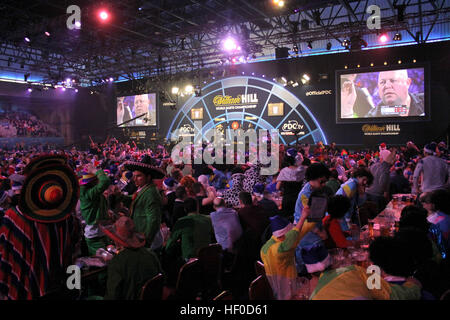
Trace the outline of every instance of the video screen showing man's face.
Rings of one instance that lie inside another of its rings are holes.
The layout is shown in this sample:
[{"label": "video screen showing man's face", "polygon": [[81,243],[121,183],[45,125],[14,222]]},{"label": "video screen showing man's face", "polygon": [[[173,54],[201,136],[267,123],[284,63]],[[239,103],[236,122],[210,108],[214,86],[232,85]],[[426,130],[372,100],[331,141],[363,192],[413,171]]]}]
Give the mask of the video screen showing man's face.
[{"label": "video screen showing man's face", "polygon": [[135,108],[135,116],[138,116],[148,112],[149,104],[148,94],[144,94],[142,95],[135,96],[134,106]]},{"label": "video screen showing man's face", "polygon": [[407,70],[394,70],[390,71],[379,72],[378,85],[379,95],[382,101],[382,104],[388,106],[399,106],[406,105],[407,101],[409,88],[411,84],[411,80],[408,76]]}]

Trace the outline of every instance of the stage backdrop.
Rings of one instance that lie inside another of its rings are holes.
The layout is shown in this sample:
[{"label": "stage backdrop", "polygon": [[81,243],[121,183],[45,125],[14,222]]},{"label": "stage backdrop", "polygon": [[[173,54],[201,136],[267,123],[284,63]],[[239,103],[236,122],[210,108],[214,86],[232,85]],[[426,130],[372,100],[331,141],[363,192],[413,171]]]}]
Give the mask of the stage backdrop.
[{"label": "stage backdrop", "polygon": [[300,142],[316,143],[320,141],[327,143],[327,138],[314,116],[303,102],[296,96],[281,85],[261,78],[238,76],[216,81],[202,88],[202,97],[191,97],[179,110],[170,125],[166,138],[170,139],[171,134],[177,129],[181,129],[181,135],[192,135],[194,131],[194,121],[202,122],[202,127],[197,129],[204,132],[211,129],[216,128],[224,132],[235,129],[264,129],[268,130],[279,129],[281,142],[285,144],[294,144],[296,136]]}]

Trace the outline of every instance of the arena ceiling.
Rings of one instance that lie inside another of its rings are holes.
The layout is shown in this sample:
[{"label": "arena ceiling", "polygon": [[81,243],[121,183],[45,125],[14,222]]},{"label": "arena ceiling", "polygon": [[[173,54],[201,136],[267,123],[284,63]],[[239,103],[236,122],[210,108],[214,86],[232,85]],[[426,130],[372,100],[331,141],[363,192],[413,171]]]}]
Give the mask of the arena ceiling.
[{"label": "arena ceiling", "polygon": [[[123,0],[119,1],[3,0],[0,4],[0,69],[2,74],[27,74],[29,79],[36,79],[44,83],[61,83],[66,77],[76,78],[83,85],[95,85],[110,77],[116,80],[159,77],[220,67],[231,58],[231,54],[225,54],[221,45],[225,36],[230,35],[238,40],[242,49],[239,54],[250,62],[273,59],[276,47],[287,47],[292,55],[294,46],[298,48],[297,56],[323,52],[327,53],[349,51],[342,46],[343,41],[355,36],[364,39],[369,48],[377,46],[377,37],[381,32],[400,33],[403,39],[394,43],[390,38],[388,44],[415,43],[450,39],[450,0],[361,0],[357,1],[341,0],[286,0],[283,8],[276,7],[271,0]],[[69,16],[66,12],[68,6],[74,4],[81,8],[81,30],[69,30],[65,24]],[[374,4],[381,8],[381,30],[367,28],[367,8]],[[98,13],[99,9],[107,9],[112,16],[106,24],[99,22]],[[31,42],[23,41],[26,36]],[[51,36],[45,35],[46,30]]]}]

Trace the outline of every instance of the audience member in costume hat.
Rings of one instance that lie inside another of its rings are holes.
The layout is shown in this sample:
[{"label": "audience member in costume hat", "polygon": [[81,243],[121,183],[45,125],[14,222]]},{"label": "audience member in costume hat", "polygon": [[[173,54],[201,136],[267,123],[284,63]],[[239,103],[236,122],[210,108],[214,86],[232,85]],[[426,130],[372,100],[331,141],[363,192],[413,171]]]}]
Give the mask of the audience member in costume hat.
[{"label": "audience member in costume hat", "polygon": [[107,200],[103,193],[106,191],[110,184],[110,180],[106,175],[104,171],[100,169],[97,170],[92,164],[88,164],[85,169],[85,173],[79,181],[80,185],[80,206],[82,217],[86,224],[84,234],[88,249],[89,255],[95,255],[98,249],[105,248],[108,242],[106,238],[99,228],[98,223],[101,221],[109,219],[108,212],[108,207]]},{"label": "audience member in costume hat", "polygon": [[141,290],[146,281],[163,272],[157,255],[152,251],[144,247],[146,243],[146,239],[144,235],[137,232],[133,220],[128,217],[123,216],[116,221],[113,226],[102,226],[102,230],[110,239],[114,241],[116,248],[119,252],[108,264],[105,300],[137,300]]}]

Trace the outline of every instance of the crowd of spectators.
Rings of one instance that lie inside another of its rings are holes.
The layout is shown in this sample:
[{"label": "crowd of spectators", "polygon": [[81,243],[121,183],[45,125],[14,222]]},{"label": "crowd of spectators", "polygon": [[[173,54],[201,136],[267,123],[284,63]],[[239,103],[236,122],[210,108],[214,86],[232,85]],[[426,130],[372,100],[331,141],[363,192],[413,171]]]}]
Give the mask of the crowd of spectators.
[{"label": "crowd of spectators", "polygon": [[57,130],[38,118],[36,116],[24,111],[16,112],[0,113],[0,137],[8,137],[6,138],[15,137],[56,137],[60,136]]},{"label": "crowd of spectators", "polygon": [[[88,256],[93,245],[113,243],[99,230],[97,218],[101,216],[112,222],[130,226],[133,219],[137,230],[147,223],[157,223],[156,232],[146,236],[145,244],[155,255],[155,261],[148,274],[134,263],[139,260],[139,255],[129,259],[121,259],[121,270],[136,270],[136,279],[132,273],[125,276],[133,279],[135,287],[116,286],[122,275],[115,268],[114,283],[106,282],[106,299],[134,299],[143,276],[149,278],[160,272],[164,273],[168,290],[174,290],[179,270],[186,263],[197,257],[199,249],[215,242],[221,245],[229,282],[224,281],[236,299],[248,299],[248,286],[255,277],[254,262],[263,258],[267,273],[273,272],[271,284],[278,298],[288,297],[287,291],[278,292],[281,270],[289,264],[289,275],[314,275],[306,251],[317,245],[332,247],[346,247],[354,244],[348,240],[349,225],[360,222],[359,214],[367,203],[371,203],[371,219],[382,211],[395,193],[413,193],[418,195],[416,205],[441,238],[435,238],[437,251],[440,260],[448,261],[449,238],[450,230],[448,201],[449,169],[448,149],[445,143],[430,143],[420,150],[412,141],[396,149],[382,144],[375,150],[346,150],[333,144],[302,145],[297,148],[280,145],[277,159],[281,166],[273,176],[261,176],[261,163],[248,163],[248,157],[240,164],[173,164],[169,147],[161,145],[154,149],[139,149],[135,143],[120,143],[115,139],[109,139],[103,144],[92,142],[89,150],[52,150],[51,154],[65,154],[68,164],[83,182],[98,177],[96,191],[95,218],[89,217],[93,209],[81,201],[73,215],[81,224],[80,247],[73,257]],[[2,184],[1,188],[2,212],[17,205],[20,198],[20,189],[25,177],[22,169],[41,152],[37,149],[19,150],[0,151]],[[328,216],[320,223],[311,223],[305,220],[313,196],[328,197]],[[133,203],[149,184],[159,196],[153,195],[153,200],[147,209],[153,218],[148,220],[142,216],[133,215]],[[140,172],[127,169],[127,164],[142,162],[159,169],[164,177],[156,179],[141,177]],[[378,242],[372,249],[374,258],[382,264],[387,254],[396,254],[388,250],[389,244]],[[436,297],[443,291],[428,284],[428,289]],[[279,266],[275,264],[277,252],[283,255]],[[406,212],[401,224],[415,223],[413,219],[406,219]],[[407,270],[400,274],[411,275]],[[323,292],[316,297],[326,297]],[[113,260],[118,261],[121,252]],[[124,196],[131,196],[126,202]]]}]

